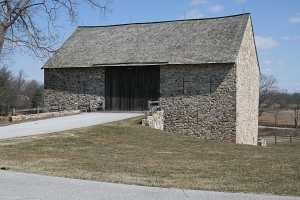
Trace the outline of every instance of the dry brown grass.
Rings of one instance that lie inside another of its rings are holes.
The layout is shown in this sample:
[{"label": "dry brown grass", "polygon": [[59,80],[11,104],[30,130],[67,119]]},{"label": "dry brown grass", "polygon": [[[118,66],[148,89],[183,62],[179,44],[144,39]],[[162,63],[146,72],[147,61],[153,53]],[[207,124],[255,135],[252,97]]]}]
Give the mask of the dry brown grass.
[{"label": "dry brown grass", "polygon": [[266,193],[296,195],[300,196],[300,144],[270,146],[266,148],[201,140],[196,138],[169,134],[159,131],[137,126],[139,119],[131,119],[131,120],[69,131],[63,133],[1,141],[0,146],[0,167],[7,167],[13,170],[68,177],[101,181],[116,182],[154,186],[200,189],[222,191]]},{"label": "dry brown grass", "polygon": [[[294,112],[291,110],[283,110],[279,112],[278,117],[278,126],[287,127],[293,127],[295,126],[294,121]],[[268,111],[270,112],[264,112],[259,118],[259,122],[262,126],[263,125],[275,126],[275,116],[274,112]]]}]

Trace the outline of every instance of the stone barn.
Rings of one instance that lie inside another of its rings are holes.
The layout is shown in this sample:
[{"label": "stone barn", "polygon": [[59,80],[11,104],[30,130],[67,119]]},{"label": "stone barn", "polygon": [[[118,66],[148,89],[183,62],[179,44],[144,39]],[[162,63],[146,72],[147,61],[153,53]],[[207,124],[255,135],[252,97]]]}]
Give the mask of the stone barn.
[{"label": "stone barn", "polygon": [[250,13],[216,18],[169,21],[146,23],[139,23],[105,26],[84,26],[78,27],[57,52],[43,67],[44,71],[45,96],[44,101],[46,106],[50,109],[80,109],[94,111],[144,111],[148,109],[148,101],[160,101],[160,107],[163,112],[164,130],[171,132],[197,136],[208,139],[233,140],[241,144],[257,144],[258,126],[258,115],[259,81],[260,72],[253,32],[253,28]]}]

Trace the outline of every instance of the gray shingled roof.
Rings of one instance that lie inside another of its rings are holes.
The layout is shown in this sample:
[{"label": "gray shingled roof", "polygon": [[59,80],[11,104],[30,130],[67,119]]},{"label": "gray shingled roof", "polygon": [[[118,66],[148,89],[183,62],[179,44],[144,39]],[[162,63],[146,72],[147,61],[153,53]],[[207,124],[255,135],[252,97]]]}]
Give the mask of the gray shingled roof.
[{"label": "gray shingled roof", "polygon": [[220,63],[235,63],[240,47],[243,35],[249,18],[249,14],[242,14],[240,15],[218,18],[185,20],[161,22],[128,24],[123,25],[79,27],[63,45],[54,56],[47,61],[43,68],[83,67],[89,67],[97,65],[106,65],[148,63],[189,64]]}]

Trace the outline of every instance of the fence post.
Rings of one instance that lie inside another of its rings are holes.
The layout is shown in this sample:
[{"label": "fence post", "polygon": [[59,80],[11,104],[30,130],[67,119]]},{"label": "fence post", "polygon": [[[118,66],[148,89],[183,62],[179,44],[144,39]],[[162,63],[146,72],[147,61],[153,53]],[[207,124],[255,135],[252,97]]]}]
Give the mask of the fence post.
[{"label": "fence post", "polygon": [[275,144],[277,144],[277,137],[275,133]]},{"label": "fence post", "polygon": [[292,136],[290,134],[290,144],[292,144]]},{"label": "fence post", "polygon": [[12,116],[15,116],[16,112],[15,108],[12,108]]}]

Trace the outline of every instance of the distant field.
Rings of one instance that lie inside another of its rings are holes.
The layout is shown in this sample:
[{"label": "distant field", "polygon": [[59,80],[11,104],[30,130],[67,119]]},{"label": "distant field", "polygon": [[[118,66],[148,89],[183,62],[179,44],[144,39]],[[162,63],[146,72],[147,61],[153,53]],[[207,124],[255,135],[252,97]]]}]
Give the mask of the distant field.
[{"label": "distant field", "polygon": [[[277,126],[284,127],[294,127],[294,112],[291,110],[283,110],[279,112],[278,117]],[[264,112],[260,118],[259,116],[259,124],[262,125],[275,126],[275,116],[274,112],[270,111],[266,111],[268,112]],[[299,125],[300,127],[300,124]]]}]

